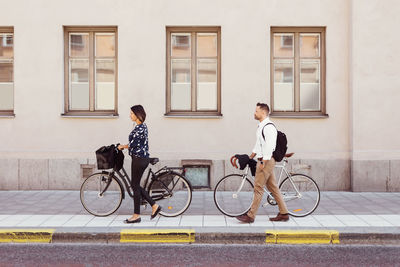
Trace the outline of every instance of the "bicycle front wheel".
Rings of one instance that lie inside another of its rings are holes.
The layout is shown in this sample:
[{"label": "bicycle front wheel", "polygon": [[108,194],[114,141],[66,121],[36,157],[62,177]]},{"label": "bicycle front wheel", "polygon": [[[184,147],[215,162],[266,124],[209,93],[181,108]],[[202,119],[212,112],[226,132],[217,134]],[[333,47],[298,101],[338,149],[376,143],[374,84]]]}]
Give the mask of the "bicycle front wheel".
[{"label": "bicycle front wheel", "polygon": [[300,174],[294,174],[290,176],[285,178],[280,185],[280,189],[288,209],[290,215],[297,217],[303,217],[308,215],[312,213],[317,207],[319,203],[320,199],[320,191],[318,186],[314,180],[310,177],[306,175]]},{"label": "bicycle front wheel", "polygon": [[97,173],[88,177],[83,183],[80,190],[80,196],[81,202],[84,208],[90,213],[96,216],[107,216],[113,213],[120,207],[122,200],[122,189],[120,185],[113,176],[112,178],[109,174]]},{"label": "bicycle front wheel", "polygon": [[214,201],[218,209],[224,214],[231,217],[235,217],[247,213],[250,209],[253,199],[254,189],[253,185],[247,177],[245,178],[241,175],[236,174],[232,174],[224,177],[219,181],[215,188],[214,193]]},{"label": "bicycle front wheel", "polygon": [[162,208],[160,215],[167,217],[174,217],[179,215],[185,212],[189,206],[191,202],[192,198],[192,189],[190,183],[181,175],[177,173],[172,172],[168,173],[164,173],[159,175],[150,183],[148,192],[151,198],[153,198]]}]

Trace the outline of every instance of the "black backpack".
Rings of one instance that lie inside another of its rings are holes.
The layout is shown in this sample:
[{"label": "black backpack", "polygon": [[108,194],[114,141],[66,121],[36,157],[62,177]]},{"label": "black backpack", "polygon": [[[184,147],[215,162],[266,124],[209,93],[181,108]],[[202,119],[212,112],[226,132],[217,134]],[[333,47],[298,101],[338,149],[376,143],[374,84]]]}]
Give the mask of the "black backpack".
[{"label": "black backpack", "polygon": [[[277,137],[275,150],[273,153],[273,158],[274,158],[276,162],[281,162],[284,157],[286,153],[287,149],[287,140],[286,135],[282,132],[277,130]],[[264,130],[265,126],[269,125],[270,124],[274,126],[276,129],[276,126],[272,123],[268,123],[263,127],[262,131],[262,135],[264,140],[265,140]]]}]

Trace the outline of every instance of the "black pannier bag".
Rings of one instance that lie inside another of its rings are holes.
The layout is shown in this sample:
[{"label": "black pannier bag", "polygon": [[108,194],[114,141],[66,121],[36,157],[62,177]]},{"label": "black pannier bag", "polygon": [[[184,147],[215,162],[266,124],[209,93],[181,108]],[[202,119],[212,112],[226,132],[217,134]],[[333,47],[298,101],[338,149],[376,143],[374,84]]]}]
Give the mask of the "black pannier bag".
[{"label": "black pannier bag", "polygon": [[113,145],[109,145],[111,146],[104,146],[100,148],[96,151],[97,167],[99,170],[104,169],[109,169],[113,168],[117,171],[121,169],[123,165],[124,160],[124,156],[123,152],[117,149],[117,146]]}]

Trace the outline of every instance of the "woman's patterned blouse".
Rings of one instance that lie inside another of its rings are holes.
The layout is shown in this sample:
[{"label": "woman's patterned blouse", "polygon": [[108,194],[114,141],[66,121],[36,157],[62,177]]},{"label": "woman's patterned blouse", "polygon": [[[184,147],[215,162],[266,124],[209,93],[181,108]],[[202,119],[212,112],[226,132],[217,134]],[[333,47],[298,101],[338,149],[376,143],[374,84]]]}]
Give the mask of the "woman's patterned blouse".
[{"label": "woman's patterned blouse", "polygon": [[136,125],[134,129],[132,131],[129,136],[129,155],[144,158],[149,158],[149,154],[148,149],[149,151],[148,140],[148,130],[146,124],[142,123],[143,124]]}]

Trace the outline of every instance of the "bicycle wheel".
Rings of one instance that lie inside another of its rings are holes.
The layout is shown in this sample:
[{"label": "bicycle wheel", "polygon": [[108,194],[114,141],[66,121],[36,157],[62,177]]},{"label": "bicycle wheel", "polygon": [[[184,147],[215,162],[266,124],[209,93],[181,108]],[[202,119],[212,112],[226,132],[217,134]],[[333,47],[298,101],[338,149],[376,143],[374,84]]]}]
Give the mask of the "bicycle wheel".
[{"label": "bicycle wheel", "polygon": [[231,174],[222,178],[217,184],[214,190],[214,201],[218,209],[224,214],[231,217],[235,217],[244,214],[248,212],[251,206],[253,199],[254,189],[253,185],[247,177],[244,179],[242,175],[235,174]]},{"label": "bicycle wheel", "polygon": [[116,178],[112,177],[109,174],[97,173],[88,177],[83,183],[80,190],[80,196],[81,202],[84,208],[90,213],[96,216],[107,216],[113,213],[120,207],[122,200],[122,189],[120,185],[116,180]]},{"label": "bicycle wheel", "polygon": [[189,206],[191,202],[192,198],[192,189],[190,184],[182,175],[172,172],[157,175],[156,177],[150,184],[148,190],[149,195],[163,208],[160,212],[160,215],[167,217],[174,217],[179,215],[185,212]]},{"label": "bicycle wheel", "polygon": [[312,213],[317,207],[319,203],[320,199],[320,191],[318,186],[314,180],[310,177],[306,175],[300,174],[294,174],[289,177],[285,178],[280,185],[280,189],[288,209],[290,215],[297,217],[303,217],[308,215]]}]

